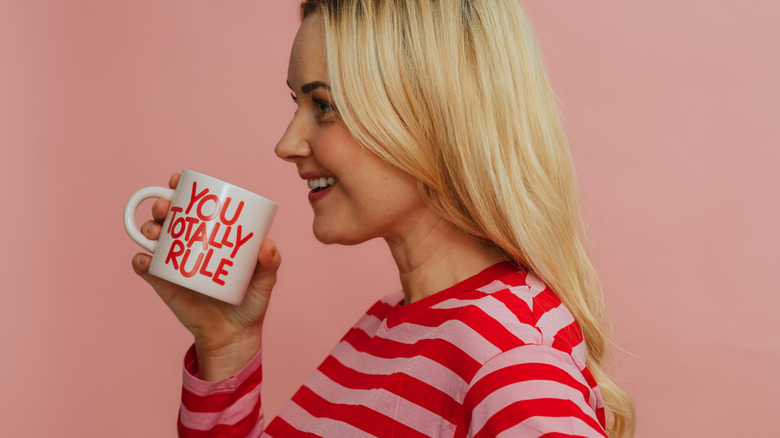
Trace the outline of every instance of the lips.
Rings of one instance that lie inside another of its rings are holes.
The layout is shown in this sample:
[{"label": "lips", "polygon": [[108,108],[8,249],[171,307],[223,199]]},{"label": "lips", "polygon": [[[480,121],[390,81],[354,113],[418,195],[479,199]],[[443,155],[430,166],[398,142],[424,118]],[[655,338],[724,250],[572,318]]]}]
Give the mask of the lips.
[{"label": "lips", "polygon": [[308,187],[311,189],[308,195],[309,203],[313,203],[318,200],[327,195],[327,193],[339,182],[337,177],[315,173],[301,173],[300,175],[302,179],[306,180]]}]

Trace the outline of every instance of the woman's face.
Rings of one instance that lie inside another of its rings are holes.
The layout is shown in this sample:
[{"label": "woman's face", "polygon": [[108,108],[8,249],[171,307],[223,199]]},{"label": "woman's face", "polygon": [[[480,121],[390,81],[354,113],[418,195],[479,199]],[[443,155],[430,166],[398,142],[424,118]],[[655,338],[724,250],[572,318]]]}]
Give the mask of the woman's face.
[{"label": "woman's face", "polygon": [[390,241],[403,241],[414,228],[420,217],[430,211],[420,196],[416,181],[410,176],[388,165],[357,142],[340,120],[331,98],[325,53],[323,24],[321,15],[317,13],[306,18],[301,25],[292,47],[287,80],[298,108],[285,133],[274,150],[280,158],[296,164],[300,177],[307,181],[310,190],[308,196],[314,212],[313,230],[317,239],[324,243],[356,244],[376,237],[382,237]]}]

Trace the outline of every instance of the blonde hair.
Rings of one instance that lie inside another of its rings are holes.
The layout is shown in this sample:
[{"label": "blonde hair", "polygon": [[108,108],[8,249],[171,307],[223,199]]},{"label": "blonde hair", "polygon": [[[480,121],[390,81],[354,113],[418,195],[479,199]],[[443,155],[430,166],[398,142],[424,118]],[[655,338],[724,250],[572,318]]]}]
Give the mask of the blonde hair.
[{"label": "blonde hair", "polygon": [[588,354],[587,366],[599,386],[608,414],[608,433],[612,438],[633,436],[635,417],[632,400],[604,374],[601,366],[607,343],[606,317],[597,276],[587,256],[579,233],[580,218],[574,169],[555,100],[531,26],[517,0],[307,0],[301,4],[302,18],[319,11],[324,18],[327,59],[333,99],[342,119],[355,138],[374,153],[417,179],[429,205],[458,227],[494,246],[541,278],[571,311],[583,332]]}]

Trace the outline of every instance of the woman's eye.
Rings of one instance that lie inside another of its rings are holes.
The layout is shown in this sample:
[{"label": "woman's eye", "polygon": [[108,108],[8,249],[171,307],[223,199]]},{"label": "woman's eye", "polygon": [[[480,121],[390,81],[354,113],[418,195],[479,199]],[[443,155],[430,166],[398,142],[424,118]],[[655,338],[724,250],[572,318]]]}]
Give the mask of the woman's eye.
[{"label": "woman's eye", "polygon": [[336,120],[337,116],[337,109],[330,103],[324,100],[313,98],[314,107],[317,111],[315,117],[319,123],[330,123]]},{"label": "woman's eye", "polygon": [[318,115],[323,115],[333,110],[335,110],[334,109],[330,103],[318,99],[314,99],[314,102],[318,110]]}]

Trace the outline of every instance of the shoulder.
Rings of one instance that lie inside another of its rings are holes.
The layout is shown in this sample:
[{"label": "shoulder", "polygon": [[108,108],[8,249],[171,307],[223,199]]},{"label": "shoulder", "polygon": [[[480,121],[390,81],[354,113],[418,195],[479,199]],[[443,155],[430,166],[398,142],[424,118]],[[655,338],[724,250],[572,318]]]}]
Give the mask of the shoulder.
[{"label": "shoulder", "polygon": [[577,364],[572,356],[548,345],[528,344],[499,354],[483,365],[471,381],[463,404],[472,429],[485,436],[496,436],[501,432],[513,436],[536,436],[546,433],[560,433],[568,436],[605,437],[604,407],[600,392],[587,369]]},{"label": "shoulder", "polygon": [[533,430],[564,433],[579,436],[604,436],[604,408],[600,392],[595,381],[586,366],[586,353],[582,333],[572,314],[549,287],[531,272],[520,271],[499,278],[475,291],[471,305],[495,320],[518,338],[516,344],[507,343],[501,352],[484,362],[469,384],[469,391],[464,404],[470,413],[473,428],[493,437],[501,431],[524,437]]},{"label": "shoulder", "polygon": [[471,292],[444,301],[433,307],[440,308],[458,309],[458,319],[475,328],[483,327],[487,330],[480,330],[486,339],[494,343],[498,342],[503,351],[527,344],[547,345],[568,354],[576,356],[584,362],[583,340],[581,332],[571,313],[542,281],[532,273],[522,270],[518,270],[499,277]]}]

